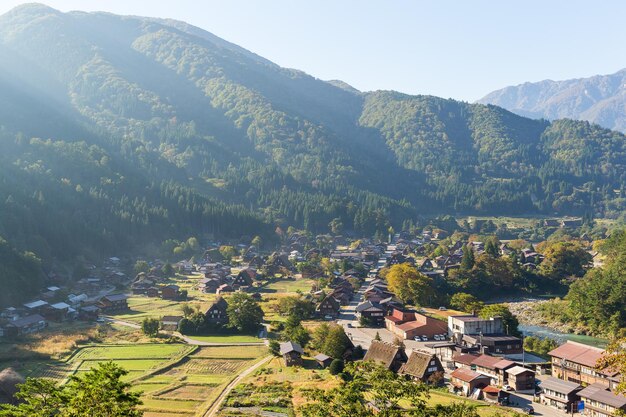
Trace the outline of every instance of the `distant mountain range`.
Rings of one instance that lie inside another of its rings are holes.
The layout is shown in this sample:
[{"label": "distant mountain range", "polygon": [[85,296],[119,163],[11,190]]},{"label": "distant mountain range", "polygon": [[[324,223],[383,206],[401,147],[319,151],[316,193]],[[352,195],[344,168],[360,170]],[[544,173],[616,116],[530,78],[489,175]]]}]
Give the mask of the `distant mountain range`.
[{"label": "distant mountain range", "polygon": [[305,228],[313,233],[327,232],[329,222],[338,217],[345,228],[361,235],[385,235],[390,225],[398,229],[420,222],[423,217],[444,214],[512,214],[535,213],[617,216],[626,208],[623,186],[626,182],[626,141],[624,135],[586,122],[563,120],[551,122],[522,117],[496,106],[466,103],[429,96],[413,96],[391,91],[360,92],[340,81],[323,81],[296,70],[284,68],[198,28],[177,21],[81,12],[63,13],[40,4],[28,4],[0,16],[0,234],[6,240],[4,252],[19,264],[33,260],[22,253],[29,250],[44,261],[82,264],[85,260],[175,246],[170,239],[183,240],[190,236],[249,239],[258,234],[271,241],[276,226]]},{"label": "distant mountain range", "polygon": [[591,77],[561,81],[554,81],[548,80],[532,83],[526,83],[497,90],[480,99],[477,103],[497,105],[523,116],[553,120],[563,118],[583,120],[598,124],[606,128],[626,132],[626,68],[611,75],[599,75]]}]

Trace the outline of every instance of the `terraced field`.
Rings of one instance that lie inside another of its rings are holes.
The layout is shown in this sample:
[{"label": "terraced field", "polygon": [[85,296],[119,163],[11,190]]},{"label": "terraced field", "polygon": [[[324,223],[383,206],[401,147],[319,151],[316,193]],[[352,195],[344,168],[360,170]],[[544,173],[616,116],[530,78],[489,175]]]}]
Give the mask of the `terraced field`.
[{"label": "terraced field", "polygon": [[190,417],[202,414],[240,371],[247,368],[267,354],[265,346],[229,346],[201,347],[182,344],[153,344],[115,345],[104,345],[90,346],[79,349],[65,362],[33,363],[33,369],[29,370],[29,376],[47,377],[61,381],[70,375],[87,371],[99,363],[111,360],[128,370],[125,380],[132,384],[132,390],[142,392],[143,409],[147,417]]}]

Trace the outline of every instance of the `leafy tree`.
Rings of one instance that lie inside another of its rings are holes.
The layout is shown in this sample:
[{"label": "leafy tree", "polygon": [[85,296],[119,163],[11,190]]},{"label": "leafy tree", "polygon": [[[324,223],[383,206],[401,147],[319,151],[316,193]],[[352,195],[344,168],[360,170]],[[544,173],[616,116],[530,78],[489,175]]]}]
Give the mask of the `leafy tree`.
[{"label": "leafy tree", "polygon": [[352,346],[352,343],[341,326],[334,324],[323,323],[314,330],[311,343],[313,347],[322,353],[334,358],[342,358],[347,350]]},{"label": "leafy tree", "polygon": [[[423,384],[417,384],[382,367],[371,362],[355,362],[347,365],[344,371],[346,376],[339,386],[329,390],[313,389],[304,393],[309,402],[300,409],[303,417],[351,417],[355,416],[372,417],[376,415],[389,417],[412,416],[423,416],[427,386]],[[366,404],[370,401],[374,402],[379,409],[376,413]],[[406,410],[399,405],[401,401],[406,402],[410,408]]]},{"label": "leafy tree", "polygon": [[187,318],[191,316],[196,311],[190,304],[186,303],[182,303],[181,305],[180,303],[180,309],[183,314],[184,317]]},{"label": "leafy tree", "polygon": [[261,248],[263,241],[261,237],[257,235],[252,239],[251,244],[257,248]]},{"label": "leafy tree", "polygon": [[455,294],[451,297],[450,302],[451,307],[461,311],[468,312],[474,312],[478,313],[484,306],[484,303],[474,296],[470,294],[460,292]]},{"label": "leafy tree", "polygon": [[497,237],[495,236],[491,236],[485,240],[485,244],[484,249],[487,254],[495,258],[499,257],[500,256],[500,252],[499,247],[500,247],[500,243]]},{"label": "leafy tree", "polygon": [[502,318],[504,329],[508,334],[515,336],[519,336],[521,335],[518,329],[519,323],[518,319],[512,314],[507,306],[503,304],[490,304],[483,307],[479,314],[479,316],[483,318],[500,317]]},{"label": "leafy tree", "polygon": [[332,375],[337,375],[341,373],[343,371],[344,367],[344,361],[340,359],[333,359],[329,367],[329,373]]},{"label": "leafy tree", "polygon": [[592,257],[580,244],[573,242],[549,242],[542,250],[545,258],[539,266],[540,273],[545,276],[557,281],[570,276],[580,277],[584,274],[586,270],[592,262]]},{"label": "leafy tree", "polygon": [[161,271],[165,277],[170,277],[174,275],[175,273],[175,271],[172,265],[168,262],[163,266]]},{"label": "leafy tree", "polygon": [[144,318],[141,325],[142,332],[146,335],[150,337],[154,337],[158,336],[160,324],[159,320],[155,318]]},{"label": "leafy tree", "polygon": [[375,335],[374,340],[379,341],[381,341],[382,340],[380,335],[378,331],[377,331]]},{"label": "leafy tree", "polygon": [[58,386],[51,380],[30,378],[20,386],[20,391],[16,394],[22,402],[16,406],[10,405],[1,405],[0,415],[10,417],[51,417],[56,416],[79,417],[87,416],[100,417],[139,417],[143,415],[142,411],[138,410],[137,406],[141,404],[140,393],[130,391],[131,384],[121,380],[129,372],[112,362],[105,362],[80,375],[72,375],[68,383],[62,386]]},{"label": "leafy tree", "polygon": [[471,246],[467,245],[463,246],[463,254],[460,266],[461,270],[467,271],[472,269],[474,265],[475,261],[474,252]]},{"label": "leafy tree", "polygon": [[390,267],[386,274],[386,279],[390,290],[405,302],[413,302],[422,305],[426,305],[434,294],[433,287],[433,280],[421,273],[415,268],[410,265],[406,264],[397,264]]},{"label": "leafy tree", "polygon": [[150,267],[149,266],[149,265],[146,261],[142,260],[137,260],[134,266],[134,271],[136,274],[149,272]]},{"label": "leafy tree", "polygon": [[19,385],[19,391],[15,394],[16,398],[20,400],[20,404],[16,406],[7,404],[0,405],[0,416],[13,417],[51,417],[57,415],[59,411],[64,405],[66,401],[62,391],[53,380],[42,378],[27,378],[24,384]]},{"label": "leafy tree", "polygon": [[220,253],[226,260],[231,261],[233,257],[237,256],[237,252],[235,248],[232,246],[226,245],[222,245],[224,246],[220,246],[219,251]]},{"label": "leafy tree", "polygon": [[258,329],[263,318],[263,311],[259,305],[249,294],[241,292],[235,292],[228,300],[227,317],[228,315],[228,326],[242,331],[254,331]]},{"label": "leafy tree", "polygon": [[329,223],[329,227],[331,231],[334,235],[336,235],[340,234],[343,228],[343,224],[340,218],[335,218]]},{"label": "leafy tree", "polygon": [[280,356],[280,343],[277,341],[273,339],[269,341],[268,349],[271,355],[278,357]]}]

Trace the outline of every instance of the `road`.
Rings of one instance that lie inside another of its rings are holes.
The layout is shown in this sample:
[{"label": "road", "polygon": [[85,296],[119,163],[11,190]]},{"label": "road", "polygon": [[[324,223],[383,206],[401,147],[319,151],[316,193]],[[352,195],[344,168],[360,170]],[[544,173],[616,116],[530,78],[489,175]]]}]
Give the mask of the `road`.
[{"label": "road", "polygon": [[254,371],[268,362],[274,357],[268,356],[245,370],[241,373],[227,385],[218,397],[204,415],[204,417],[215,417],[225,399],[235,386],[239,384],[243,379]]},{"label": "road", "polygon": [[524,407],[532,406],[535,411],[534,415],[538,416],[555,417],[564,417],[569,415],[563,411],[558,410],[549,406],[538,403],[535,403],[532,401],[533,397],[532,395],[521,394],[517,393],[511,393],[510,398],[511,404],[515,404],[514,408],[515,408],[521,411]]}]

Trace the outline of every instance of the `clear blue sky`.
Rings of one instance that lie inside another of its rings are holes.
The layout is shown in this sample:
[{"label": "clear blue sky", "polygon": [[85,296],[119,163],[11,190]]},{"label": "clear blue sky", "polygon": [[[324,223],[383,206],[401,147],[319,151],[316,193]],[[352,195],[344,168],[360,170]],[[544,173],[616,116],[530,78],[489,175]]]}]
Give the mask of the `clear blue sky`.
[{"label": "clear blue sky", "polygon": [[[395,1],[345,0],[169,0],[50,0],[44,3],[61,10],[109,11],[114,13],[176,18],[189,22],[250,50],[283,66],[300,69],[320,79],[341,79],[362,90],[391,89],[414,94],[429,94],[472,101],[495,89],[514,84],[545,79],[564,79],[611,73],[626,67],[624,48],[626,41],[626,1],[530,0],[455,0],[399,0]],[[24,1],[1,0],[0,14]]]}]

